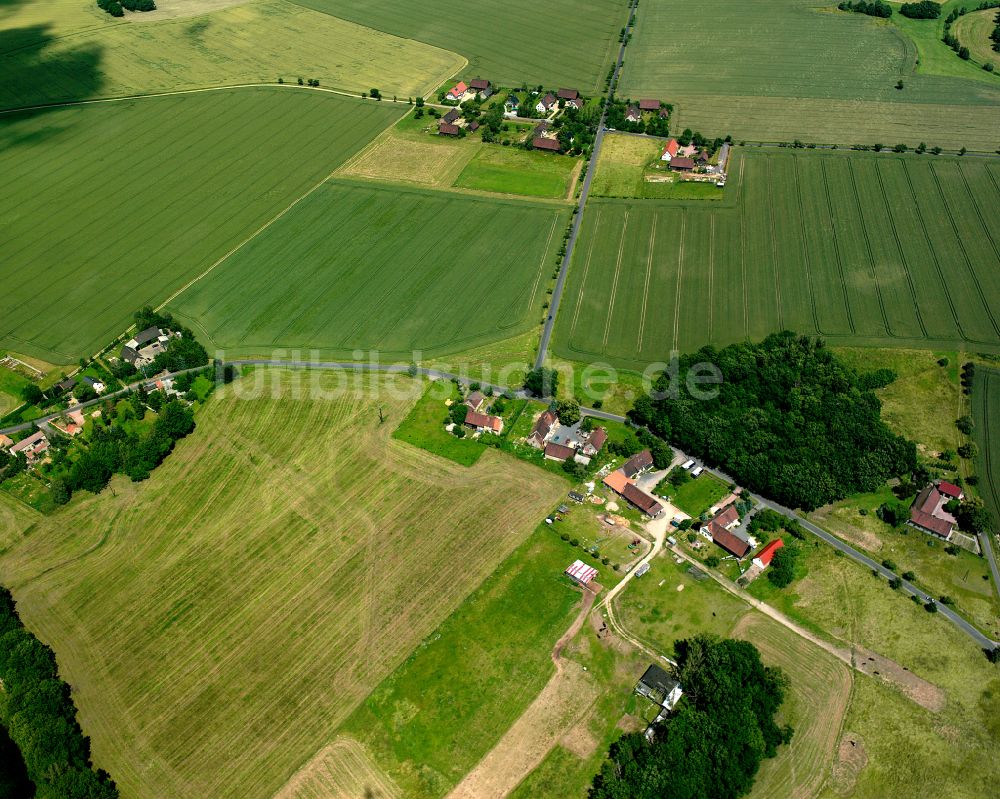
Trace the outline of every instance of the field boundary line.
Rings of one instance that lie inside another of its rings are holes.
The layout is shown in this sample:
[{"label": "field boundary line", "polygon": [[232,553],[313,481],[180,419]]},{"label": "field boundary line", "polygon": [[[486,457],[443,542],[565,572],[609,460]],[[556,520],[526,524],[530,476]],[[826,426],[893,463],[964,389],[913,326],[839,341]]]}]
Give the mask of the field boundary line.
[{"label": "field boundary line", "polygon": [[824,191],[830,222],[834,249],[841,280],[841,285],[847,317],[848,325],[852,335],[857,335],[854,323],[850,300],[847,290],[847,282],[837,235],[836,224],[829,188],[829,183],[825,159],[821,159],[821,169]]},{"label": "field boundary line", "polygon": [[853,159],[847,159],[849,176],[851,181],[851,187],[854,199],[854,205],[858,213],[860,226],[864,240],[872,281],[875,289],[875,293],[887,334],[893,338],[900,337],[893,330],[886,309],[879,282],[869,234],[857,186]]},{"label": "field boundary line", "polygon": [[549,254],[549,250],[559,216],[555,213],[550,230],[543,249],[535,280],[532,285],[532,288],[527,300],[527,306],[525,309],[525,313],[529,312],[534,301],[542,275],[546,258]]},{"label": "field boundary line", "polygon": [[570,333],[571,338],[575,331],[584,295],[585,287],[594,248],[597,237],[596,232],[599,228],[603,209],[599,206],[597,210],[597,214],[594,226],[595,234],[591,236],[586,261],[585,259],[584,268],[580,283],[580,289],[578,293],[578,297],[571,324]]},{"label": "field boundary line", "polygon": [[885,190],[883,178],[879,166],[879,159],[874,159],[873,164],[888,221],[890,225],[902,268],[906,277],[917,321],[921,331],[925,337],[929,335],[923,320],[911,272],[907,265],[899,237],[898,231],[893,219],[891,207]]},{"label": "field boundary line", "polygon": [[630,209],[626,209],[622,229],[614,277],[608,302],[608,311],[601,348],[606,349],[611,322],[613,317],[614,305],[616,297],[617,288],[625,243]]},{"label": "field boundary line", "polygon": [[676,286],[672,350],[677,352],[678,348],[680,327],[680,317],[682,282],[684,254],[685,253],[684,238],[686,233],[687,209],[682,209],[681,220],[681,225],[677,265],[677,275]]},{"label": "field boundary line", "polygon": [[904,173],[916,213],[915,214],[924,236],[924,241],[933,259],[940,283],[942,292],[946,298],[956,328],[963,339],[971,340],[964,330],[949,289],[948,283],[943,272],[938,255],[935,249],[920,210],[920,206],[907,162],[903,161],[903,168]]},{"label": "field boundary line", "polygon": [[155,308],[158,312],[195,284],[207,276],[250,242],[283,217],[303,200],[310,196],[330,180],[333,173],[330,173],[283,209],[275,216],[266,222],[216,261],[206,269],[172,294]]},{"label": "field boundary line", "polygon": [[800,234],[800,252],[805,269],[810,298],[811,311],[815,330],[820,334],[824,334],[820,324],[816,300],[816,293],[813,276],[812,263],[806,237],[806,229],[803,210],[802,192],[798,157],[792,159],[793,167],[793,177],[796,188],[796,195],[798,203],[798,214]]},{"label": "field boundary line", "polygon": [[945,196],[936,170],[933,163],[930,163],[930,171],[935,183],[939,199],[944,207],[952,229],[963,255],[967,270],[974,284],[985,311],[997,335],[1000,336],[1000,329],[994,316],[980,282],[973,268],[966,249],[964,241],[958,229],[954,216]]},{"label": "field boundary line", "polygon": [[658,215],[654,214],[653,217],[652,227],[650,235],[643,294],[642,306],[638,328],[637,352],[641,352],[642,348],[644,328],[646,318],[648,299],[648,293],[651,276],[652,265]]}]

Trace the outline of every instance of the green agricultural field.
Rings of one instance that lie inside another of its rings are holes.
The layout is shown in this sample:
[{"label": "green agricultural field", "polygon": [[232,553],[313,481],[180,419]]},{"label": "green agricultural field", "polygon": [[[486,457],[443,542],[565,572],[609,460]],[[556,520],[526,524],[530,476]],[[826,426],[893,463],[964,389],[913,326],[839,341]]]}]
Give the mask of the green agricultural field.
[{"label": "green agricultural field", "polygon": [[965,344],[986,351],[1000,351],[1000,237],[990,222],[1000,210],[1000,168],[994,162],[883,154],[750,152],[734,162],[730,174],[739,198],[733,207],[707,207],[703,203],[597,200],[590,204],[575,254],[555,336],[557,353],[570,359],[602,359],[629,368],[664,359],[673,348],[688,352],[708,343],[722,345],[784,329],[823,336],[832,344],[946,349]]},{"label": "green agricultural field", "polygon": [[[653,0],[640,6],[634,41],[628,47],[620,88],[622,95],[658,97],[675,105],[674,127],[698,129],[709,135],[733,134],[738,140],[789,141],[793,139],[847,145],[859,142],[920,143],[957,149],[961,146],[992,152],[1000,145],[1000,79],[961,61],[940,42],[936,43],[953,62],[944,75],[923,71],[924,56],[917,68],[917,45],[902,29],[867,16],[818,7],[809,0],[770,0],[735,5],[721,0],[700,4],[697,14],[686,14],[677,0]],[[705,35],[705,20],[711,20],[711,35]],[[901,77],[906,87],[901,91],[894,87]]]},{"label": "green agricultural field", "polygon": [[[8,115],[0,131],[0,168],[7,189],[0,200],[0,217],[3,221],[4,257],[0,263],[0,345],[65,364],[92,353],[127,327],[134,309],[146,303],[156,305],[208,267],[329,174],[401,113],[397,107],[334,96],[274,88],[234,90],[63,108],[43,113]],[[109,149],[108,142],[143,142],[118,155],[118,144]]]},{"label": "green agricultural field", "polygon": [[519,148],[484,145],[465,167],[455,182],[456,187],[500,193],[556,198],[566,198],[574,174],[581,163],[579,159],[559,155],[525,151]]},{"label": "green agricultural field", "polygon": [[387,96],[425,94],[460,69],[465,61],[455,53],[367,28],[279,0],[259,0],[201,16],[111,26],[60,38],[48,38],[39,44],[0,55],[0,108],[14,108],[56,101],[250,83],[273,83],[281,76],[293,84],[297,77],[318,78],[323,86],[358,92],[377,86]]},{"label": "green agricultural field", "polygon": [[980,367],[976,374],[972,406],[975,425],[974,437],[979,449],[977,472],[980,480],[978,490],[993,513],[996,520],[1000,523],[1000,371]]},{"label": "green agricultural field", "polygon": [[[126,797],[271,799],[294,772],[332,741],[336,727],[526,539],[565,492],[564,482],[491,450],[474,467],[462,467],[392,440],[391,433],[420,389],[408,379],[257,369],[218,394],[197,414],[198,427],[145,483],[117,480],[100,496],[81,495],[47,519],[0,496],[4,552],[0,557],[0,583],[11,586],[26,624],[57,652],[61,674],[72,684],[84,731],[93,739],[95,762],[111,771]],[[556,586],[554,607],[536,635],[558,626],[574,595],[566,586]],[[25,534],[13,543],[7,535],[8,523]],[[545,668],[551,642],[544,642],[540,663]]]},{"label": "green agricultural field", "polygon": [[409,797],[435,799],[443,795],[465,775],[524,711],[555,671],[551,657],[552,648],[571,623],[581,601],[581,594],[561,572],[581,553],[560,540],[547,525],[542,525],[391,675],[363,703],[339,730],[361,741]]},{"label": "green agricultural field", "polygon": [[200,330],[210,344],[231,354],[268,354],[277,348],[294,348],[327,356],[356,358],[359,350],[377,351],[384,357],[413,360],[415,350],[432,357],[523,333],[540,319],[545,290],[569,211],[548,203],[473,198],[467,195],[331,181],[171,303],[169,307]]},{"label": "green agricultural field", "polygon": [[49,0],[43,3],[26,0],[8,0],[0,5],[0,54],[40,44],[90,29],[105,29],[126,23],[124,19],[116,19],[101,10],[90,0]]},{"label": "green agricultural field", "polygon": [[396,0],[296,0],[302,5],[363,25],[460,53],[469,60],[466,77],[482,76],[500,85],[513,86],[543,84],[558,84],[578,89],[585,94],[597,94],[616,53],[618,32],[626,22],[627,4],[624,0],[582,0],[554,0],[542,10],[529,0],[513,0],[500,4],[482,0],[459,3],[454,0],[433,0],[419,4],[400,3]]}]

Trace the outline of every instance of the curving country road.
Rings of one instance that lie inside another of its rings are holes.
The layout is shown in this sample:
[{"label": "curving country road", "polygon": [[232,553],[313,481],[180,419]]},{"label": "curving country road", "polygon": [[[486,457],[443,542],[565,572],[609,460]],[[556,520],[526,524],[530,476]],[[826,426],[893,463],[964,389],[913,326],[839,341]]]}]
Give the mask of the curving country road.
[{"label": "curving country road", "polygon": [[[606,103],[597,126],[593,148],[583,180],[580,194],[565,251],[550,302],[548,313],[544,324],[534,365],[537,369],[544,365],[547,356],[547,352],[564,288],[569,266],[578,236],[605,132],[605,122],[607,111]],[[631,0],[625,29],[606,99],[608,103],[613,98],[624,59],[625,48],[632,29],[632,17],[638,0]]]}]

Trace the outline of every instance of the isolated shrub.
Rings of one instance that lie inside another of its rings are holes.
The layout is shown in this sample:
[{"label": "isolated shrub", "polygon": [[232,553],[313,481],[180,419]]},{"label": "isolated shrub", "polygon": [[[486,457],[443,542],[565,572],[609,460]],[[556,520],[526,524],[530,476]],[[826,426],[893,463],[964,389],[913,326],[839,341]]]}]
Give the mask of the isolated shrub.
[{"label": "isolated shrub", "polygon": [[890,559],[882,559],[882,566],[887,569],[891,571],[896,571],[898,567],[896,563]]},{"label": "isolated shrub", "polygon": [[911,571],[907,571],[902,574],[903,579],[909,582],[913,582],[916,578],[915,573]]},{"label": "isolated shrub", "polygon": [[717,567],[720,562],[720,558],[714,554],[706,557],[705,563],[708,567],[713,568]]},{"label": "isolated shrub", "polygon": [[955,604],[953,598],[948,595],[943,595],[938,599],[942,604],[950,606]]},{"label": "isolated shrub", "polygon": [[932,600],[928,600],[924,606],[925,610],[929,613],[937,613],[938,611],[937,604]]}]

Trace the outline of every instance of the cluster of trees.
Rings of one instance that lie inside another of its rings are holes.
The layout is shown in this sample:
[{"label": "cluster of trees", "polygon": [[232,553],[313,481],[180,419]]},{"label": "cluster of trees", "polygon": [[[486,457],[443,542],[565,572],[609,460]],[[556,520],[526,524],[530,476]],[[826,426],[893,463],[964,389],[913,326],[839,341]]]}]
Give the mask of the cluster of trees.
[{"label": "cluster of trees", "polygon": [[799,546],[791,542],[787,542],[773,554],[771,563],[765,573],[768,581],[780,589],[789,585],[795,578],[796,563],[800,553]]},{"label": "cluster of trees", "polygon": [[1000,52],[1000,11],[994,16],[994,27],[990,34],[990,39],[993,43],[992,48],[995,52]]},{"label": "cluster of trees", "polygon": [[850,11],[880,18],[887,18],[891,17],[892,11],[891,6],[881,0],[873,0],[873,2],[865,2],[865,0],[858,0],[855,2],[848,2],[846,1],[839,3],[838,8],[844,11]]},{"label": "cluster of trees", "polygon": [[752,517],[748,527],[749,534],[763,543],[767,543],[775,532],[783,529],[799,541],[805,539],[805,532],[798,521],[787,517],[768,508],[762,508]]},{"label": "cluster of trees", "polygon": [[581,109],[569,107],[554,121],[553,127],[556,131],[562,151],[572,154],[590,153],[595,138],[597,125],[601,113],[599,109],[592,106]]},{"label": "cluster of trees", "polygon": [[27,469],[27,460],[23,453],[18,453],[12,456],[7,449],[0,449],[0,483],[17,475],[23,472]]},{"label": "cluster of trees", "polygon": [[667,116],[662,118],[658,112],[646,112],[646,117],[636,122],[629,121],[626,117],[628,106],[638,105],[632,100],[613,99],[607,107],[607,126],[619,130],[665,137],[669,135],[669,116],[673,110],[672,104],[661,104],[661,108],[667,109]]},{"label": "cluster of trees", "polygon": [[124,16],[124,10],[143,12],[152,11],[156,9],[155,0],[97,0],[98,7],[115,17],[120,17]]},{"label": "cluster of trees", "polygon": [[168,349],[158,355],[148,369],[149,374],[156,374],[164,370],[172,372],[208,365],[209,359],[208,353],[189,329],[177,323],[170,313],[158,313],[146,305],[135,314],[135,322],[137,330],[141,331],[153,326],[181,333],[181,338],[171,338]]},{"label": "cluster of trees", "polygon": [[[874,491],[892,477],[911,473],[916,466],[916,445],[891,432],[880,417],[881,404],[872,392],[859,387],[859,375],[832,355],[823,341],[786,332],[771,335],[759,344],[741,343],[720,350],[709,346],[680,359],[677,377],[664,373],[654,383],[654,396],[642,395],[629,412],[629,418],[696,457],[725,469],[738,483],[790,506],[810,510],[851,494]],[[717,368],[722,380],[708,398],[697,398],[674,387],[697,384],[706,363]]]},{"label": "cluster of trees", "polygon": [[[160,405],[158,416],[147,432],[128,432],[122,424],[97,427],[75,461],[71,462],[64,454],[53,457],[53,470],[58,476],[52,483],[60,482],[60,494],[65,486],[65,502],[73,491],[84,489],[97,494],[104,488],[114,473],[125,474],[135,481],[145,480],[173,449],[176,441],[191,433],[195,426],[192,409],[177,399],[164,400],[161,392],[154,392]],[[136,417],[141,418],[144,412],[145,396],[139,391],[129,396]]]},{"label": "cluster of trees", "polygon": [[904,3],[900,8],[900,14],[912,19],[936,19],[940,17],[941,11],[941,5],[933,0],[919,0],[919,2]]},{"label": "cluster of trees", "polygon": [[688,799],[692,797],[712,797],[716,799],[735,799],[749,793],[762,760],[776,755],[779,746],[791,741],[792,727],[779,727],[774,718],[784,699],[789,682],[781,669],[763,666],[758,650],[750,643],[703,635],[675,642],[677,665],[673,672],[685,692],[672,715],[658,726],[651,742],[641,732],[629,733],[615,742],[590,791],[591,799]]},{"label": "cluster of trees", "polygon": [[104,770],[94,770],[90,757],[90,741],[83,734],[78,722],[69,686],[60,679],[53,651],[25,629],[17,613],[13,598],[6,588],[0,587],[0,677],[3,687],[0,698],[0,754],[8,755],[0,761],[0,791],[5,784],[12,791],[5,796],[44,799],[114,799],[119,795],[115,784]]}]

